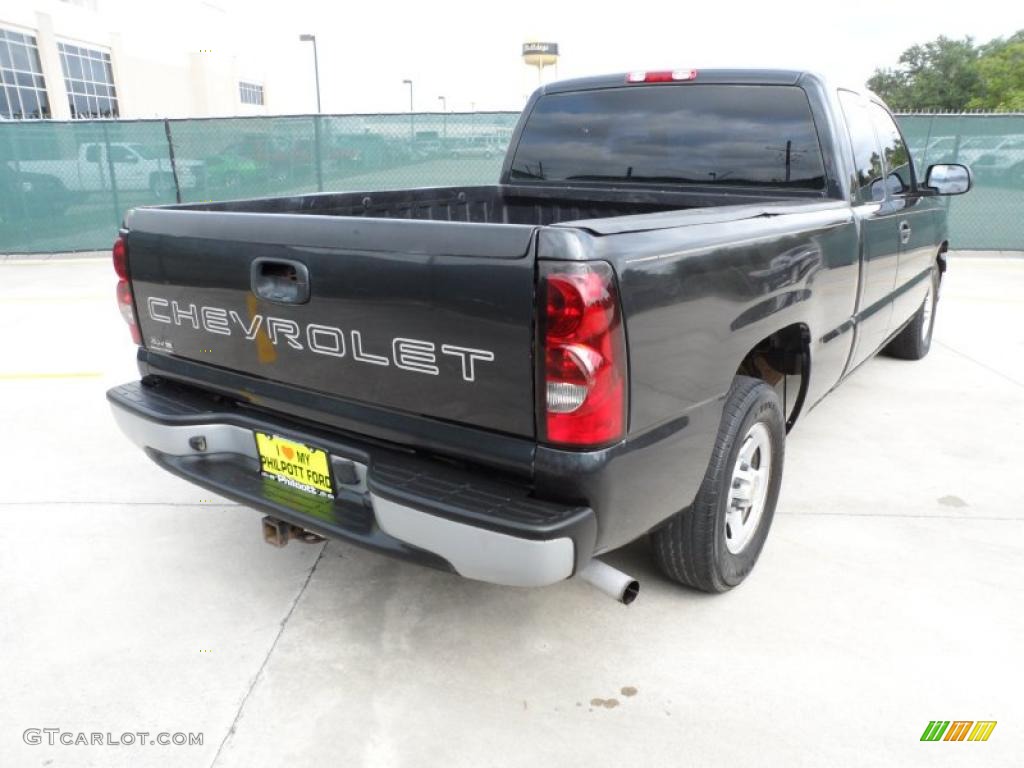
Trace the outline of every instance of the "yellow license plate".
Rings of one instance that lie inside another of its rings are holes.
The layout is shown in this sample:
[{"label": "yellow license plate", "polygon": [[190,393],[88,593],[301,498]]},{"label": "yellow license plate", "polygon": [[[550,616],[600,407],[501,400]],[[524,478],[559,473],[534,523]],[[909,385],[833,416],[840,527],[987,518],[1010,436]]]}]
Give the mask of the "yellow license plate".
[{"label": "yellow license plate", "polygon": [[256,431],[255,435],[261,467],[261,474],[296,489],[321,497],[333,498],[333,487],[330,474],[328,452],[284,438]]}]

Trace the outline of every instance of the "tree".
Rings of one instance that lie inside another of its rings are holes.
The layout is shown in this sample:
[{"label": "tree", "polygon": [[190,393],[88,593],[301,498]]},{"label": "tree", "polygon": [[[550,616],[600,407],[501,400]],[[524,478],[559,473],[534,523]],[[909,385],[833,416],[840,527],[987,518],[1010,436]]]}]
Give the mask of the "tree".
[{"label": "tree", "polygon": [[978,109],[988,109],[1008,111],[1024,111],[1024,30],[1005,41],[997,40],[985,46],[977,63],[977,69],[981,83],[980,92],[968,102],[968,107]]},{"label": "tree", "polygon": [[894,69],[876,70],[868,82],[869,87],[885,99],[894,110],[940,110],[959,111],[967,108],[969,103],[982,92],[981,76],[978,70],[979,49],[970,37],[955,40],[941,36],[934,41],[912,47],[904,51],[899,60],[900,66]]},{"label": "tree", "polygon": [[912,89],[907,76],[903,71],[891,69],[881,70],[876,69],[875,74],[866,82],[869,88],[884,99],[893,110],[906,110],[914,108],[905,106],[914,103],[914,98],[911,92]]}]

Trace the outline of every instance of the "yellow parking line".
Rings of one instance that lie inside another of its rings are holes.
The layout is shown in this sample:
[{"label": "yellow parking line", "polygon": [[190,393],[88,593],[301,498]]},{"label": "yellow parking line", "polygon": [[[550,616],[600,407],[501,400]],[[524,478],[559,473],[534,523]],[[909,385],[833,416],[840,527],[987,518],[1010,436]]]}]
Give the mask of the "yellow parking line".
[{"label": "yellow parking line", "polygon": [[97,378],[101,377],[103,373],[97,372],[58,372],[54,373],[36,372],[19,372],[15,373],[0,373],[0,380],[22,380],[45,379]]},{"label": "yellow parking line", "polygon": [[0,259],[0,266],[8,265],[17,266],[33,265],[31,266],[54,265],[95,264],[101,262],[109,262],[111,257],[86,257],[80,258],[58,259]]},{"label": "yellow parking line", "polygon": [[5,303],[29,303],[62,302],[95,301],[110,299],[110,297],[97,294],[95,295],[55,296],[0,297],[0,304]]}]

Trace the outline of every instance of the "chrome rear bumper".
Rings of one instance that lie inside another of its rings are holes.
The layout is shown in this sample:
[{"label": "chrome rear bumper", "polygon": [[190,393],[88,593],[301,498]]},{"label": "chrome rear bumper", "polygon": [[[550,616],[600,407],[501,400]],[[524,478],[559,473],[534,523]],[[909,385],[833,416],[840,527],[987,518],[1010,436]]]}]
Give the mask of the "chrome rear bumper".
[{"label": "chrome rear bumper", "polygon": [[[169,385],[153,390],[137,382],[107,392],[115,419],[125,435],[164,468],[203,487],[324,536],[342,539],[394,556],[453,571],[467,578],[503,585],[531,587],[552,584],[571,577],[592,555],[596,527],[591,509],[562,505],[531,499],[528,488],[490,478],[485,471],[424,459],[299,426],[283,419],[216,401],[193,389]],[[334,471],[335,500],[316,498],[261,476],[254,433],[256,429],[297,439],[328,451]]]}]

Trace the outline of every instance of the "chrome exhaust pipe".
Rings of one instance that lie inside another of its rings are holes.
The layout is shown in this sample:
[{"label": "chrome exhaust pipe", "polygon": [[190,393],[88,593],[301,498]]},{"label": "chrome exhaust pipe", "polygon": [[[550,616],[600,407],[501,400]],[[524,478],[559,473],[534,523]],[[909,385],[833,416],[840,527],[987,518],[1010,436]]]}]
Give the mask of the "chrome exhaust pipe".
[{"label": "chrome exhaust pipe", "polygon": [[639,590],[639,582],[631,576],[597,559],[593,559],[579,572],[578,576],[625,605],[632,603],[637,597]]}]

